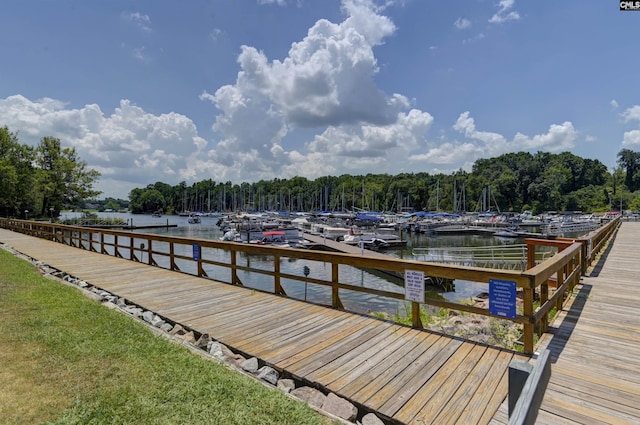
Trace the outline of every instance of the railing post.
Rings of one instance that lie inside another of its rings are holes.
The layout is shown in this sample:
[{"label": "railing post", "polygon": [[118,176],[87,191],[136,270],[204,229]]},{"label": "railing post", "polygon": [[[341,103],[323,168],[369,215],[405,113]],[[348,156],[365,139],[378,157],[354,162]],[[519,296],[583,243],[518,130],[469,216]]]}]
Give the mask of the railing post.
[{"label": "railing post", "polygon": [[[529,321],[533,320],[534,312],[533,304],[534,298],[534,288],[523,288],[523,314]],[[534,329],[535,323],[528,322],[523,325],[523,332],[524,352],[527,354],[533,354],[534,350]]]},{"label": "railing post", "polygon": [[280,274],[280,256],[276,255],[274,255],[274,293],[280,295],[282,292]]},{"label": "railing post", "polygon": [[239,284],[239,280],[237,276],[237,256],[236,258],[237,251],[236,251],[232,249],[230,252],[231,272],[231,280],[232,284],[237,285]]},{"label": "railing post", "polygon": [[170,267],[172,271],[179,270],[176,263],[175,262],[175,257],[174,242],[172,241],[170,242],[169,243],[169,251],[170,263]]},{"label": "railing post", "polygon": [[420,314],[420,303],[416,302],[411,302],[412,322],[412,323],[413,328],[417,328],[418,329],[423,328],[423,325],[421,321]]},{"label": "railing post", "polygon": [[[541,284],[540,289],[540,306],[543,306],[547,302],[549,294],[548,286],[549,287],[548,279]],[[549,315],[547,311],[542,318],[539,327],[538,336],[548,331]]]},{"label": "railing post", "polygon": [[339,294],[339,288],[336,286],[339,281],[339,266],[336,262],[332,262],[332,306],[335,308],[345,309],[340,299]]},{"label": "railing post", "polygon": [[[567,295],[566,291],[563,295],[558,297],[556,304],[556,309],[558,313],[562,310],[564,302],[567,296]],[[559,269],[557,273],[557,288],[560,288],[564,283],[564,274],[562,269]]]}]

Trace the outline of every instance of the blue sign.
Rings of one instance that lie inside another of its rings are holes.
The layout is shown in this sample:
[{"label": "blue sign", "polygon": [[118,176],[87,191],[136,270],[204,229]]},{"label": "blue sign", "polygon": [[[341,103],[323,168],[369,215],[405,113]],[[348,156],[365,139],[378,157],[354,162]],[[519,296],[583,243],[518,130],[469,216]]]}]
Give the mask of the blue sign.
[{"label": "blue sign", "polygon": [[193,250],[193,260],[195,261],[199,261],[200,259],[200,245],[196,243],[195,242],[192,246]]},{"label": "blue sign", "polygon": [[492,315],[510,318],[516,318],[516,282],[496,279],[490,279],[489,284],[489,311]]}]

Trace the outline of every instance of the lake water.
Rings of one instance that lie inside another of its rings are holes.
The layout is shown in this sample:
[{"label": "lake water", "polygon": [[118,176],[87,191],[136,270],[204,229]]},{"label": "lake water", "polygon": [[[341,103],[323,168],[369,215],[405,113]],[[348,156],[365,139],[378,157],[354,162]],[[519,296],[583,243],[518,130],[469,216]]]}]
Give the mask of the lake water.
[{"label": "lake water", "polygon": [[[125,213],[99,213],[100,218],[120,218],[135,226],[159,225],[174,224],[178,227],[141,229],[138,232],[198,239],[219,239],[223,234],[216,224],[219,218],[203,216],[200,224],[189,224],[187,217],[171,216],[153,217],[149,215],[133,215]],[[414,259],[412,249],[418,247],[470,247],[494,245],[504,243],[517,243],[517,240],[506,240],[487,236],[465,235],[450,235],[438,236],[423,234],[411,234],[403,233],[402,238],[407,241],[407,246],[401,249],[390,249],[383,252],[395,258]],[[384,312],[391,315],[398,314],[405,315],[408,306],[406,302],[341,289],[340,296],[345,307],[351,311],[363,313],[374,312]],[[392,292],[403,293],[403,288],[390,279],[372,274],[364,270],[340,265],[340,283],[379,289]],[[291,297],[326,304],[331,304],[331,289],[327,287],[282,279],[282,285],[286,293]],[[331,265],[321,262],[290,259],[282,262],[280,266],[283,273],[301,275],[301,271],[306,265],[311,270],[308,276],[331,281]],[[488,291],[488,285],[481,283],[455,280],[455,291],[447,292],[432,291],[428,296],[445,298],[452,301],[460,301]],[[238,276],[245,286],[273,292],[273,279],[267,276],[239,271]],[[239,264],[273,271],[272,259],[242,254],[238,260]],[[210,277],[223,281],[231,281],[228,268],[209,266],[204,269]],[[228,262],[228,257],[223,251],[214,250],[205,257],[222,262]],[[180,264],[182,271],[195,273],[194,263]],[[79,217],[79,213],[67,213],[61,215],[61,220]],[[175,252],[189,257],[192,252]],[[160,262],[160,266],[168,266]]]}]

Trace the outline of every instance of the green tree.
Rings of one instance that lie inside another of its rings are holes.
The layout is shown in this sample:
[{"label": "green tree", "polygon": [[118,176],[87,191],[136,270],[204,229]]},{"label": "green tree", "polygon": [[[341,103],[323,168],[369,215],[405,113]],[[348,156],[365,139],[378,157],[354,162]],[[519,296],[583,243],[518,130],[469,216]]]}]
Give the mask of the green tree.
[{"label": "green tree", "polygon": [[33,164],[34,156],[33,147],[19,144],[17,134],[12,132],[5,126],[0,128],[0,214],[7,216],[23,217],[24,210],[34,211],[35,203],[34,176],[34,168]]},{"label": "green tree", "polygon": [[622,149],[618,154],[618,159],[617,161],[620,166],[625,169],[626,173],[625,179],[625,183],[628,189],[633,192],[640,189],[640,153],[627,149]]},{"label": "green tree", "polygon": [[100,192],[93,189],[93,185],[100,176],[100,172],[88,168],[85,162],[79,159],[74,148],[63,148],[59,139],[51,137],[44,137],[36,148],[36,163],[39,169],[37,175],[38,186],[40,199],[39,203],[41,216],[48,216],[50,207],[57,215],[62,208],[72,206],[79,206],[86,200],[96,197]]}]

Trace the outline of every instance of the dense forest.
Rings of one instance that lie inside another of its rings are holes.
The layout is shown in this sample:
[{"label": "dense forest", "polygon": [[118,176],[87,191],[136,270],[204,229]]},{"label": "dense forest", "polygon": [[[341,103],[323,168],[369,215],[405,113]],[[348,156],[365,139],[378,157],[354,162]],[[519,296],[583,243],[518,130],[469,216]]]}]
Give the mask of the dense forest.
[{"label": "dense forest", "polygon": [[311,180],[301,177],[237,184],[204,180],[188,186],[184,181],[175,186],[160,182],[131,190],[129,197],[131,211],[137,213],[160,211],[171,213],[191,211],[268,210],[303,211],[319,210],[434,211],[519,211],[530,210],[535,214],[546,211],[574,211],[593,212],[624,209],[640,210],[640,153],[624,149],[618,153],[618,166],[611,173],[600,160],[585,159],[567,152],[556,154],[538,152],[534,154],[523,152],[505,154],[495,158],[476,160],[470,172],[460,170],[452,174],[405,173],[396,175],[381,174],[326,176]]},{"label": "dense forest", "polygon": [[518,152],[475,161],[470,172],[460,170],[451,174],[407,173],[395,175],[381,174],[326,176],[312,180],[302,177],[236,184],[208,179],[188,185],[184,182],[175,185],[159,182],[131,190],[128,201],[109,198],[102,201],[94,200],[99,193],[92,188],[100,175],[78,157],[74,148],[63,148],[59,139],[45,136],[36,147],[20,144],[17,134],[4,127],[0,127],[0,214],[4,216],[40,218],[57,216],[62,209],[87,207],[88,201],[102,209],[117,210],[128,207],[133,213],[204,211],[272,210],[301,211],[324,210],[333,211],[356,210],[395,211],[518,211],[530,210],[534,213],[549,211],[568,211],[598,212],[610,210],[640,210],[640,153],[627,149],[620,150],[617,157],[617,166],[612,172],[598,159],[585,159],[568,152],[558,154]]}]

